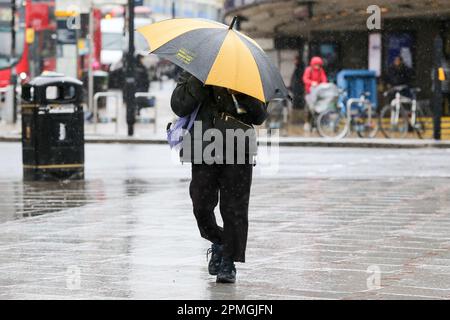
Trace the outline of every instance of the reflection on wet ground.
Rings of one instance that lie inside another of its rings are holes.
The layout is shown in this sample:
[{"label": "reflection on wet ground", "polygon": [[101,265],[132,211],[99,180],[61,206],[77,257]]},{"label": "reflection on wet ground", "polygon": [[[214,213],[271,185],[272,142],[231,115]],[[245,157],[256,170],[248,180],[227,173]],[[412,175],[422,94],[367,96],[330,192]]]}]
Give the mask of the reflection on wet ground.
[{"label": "reflection on wet ground", "polygon": [[10,220],[36,216],[97,203],[118,197],[133,197],[149,191],[150,187],[149,182],[139,179],[128,179],[106,184],[101,180],[49,182],[28,182],[16,181],[6,184],[0,184],[0,191],[2,195],[2,200],[0,204],[0,223]]}]

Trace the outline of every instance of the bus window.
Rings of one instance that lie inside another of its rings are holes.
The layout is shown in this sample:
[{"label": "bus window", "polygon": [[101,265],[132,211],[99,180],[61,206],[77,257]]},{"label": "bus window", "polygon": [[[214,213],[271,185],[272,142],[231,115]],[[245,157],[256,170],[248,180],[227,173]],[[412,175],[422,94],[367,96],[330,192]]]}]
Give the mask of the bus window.
[{"label": "bus window", "polygon": [[2,44],[0,47],[0,68],[6,68],[10,66],[11,60],[11,51],[12,47],[11,43],[12,39],[11,34],[12,10],[9,4],[0,2],[0,43]]},{"label": "bus window", "polygon": [[122,33],[103,32],[105,33],[102,33],[102,49],[105,50],[123,50],[124,46],[124,37]]},{"label": "bus window", "polygon": [[41,51],[40,53],[43,59],[45,59],[52,58],[56,56],[56,47],[55,32],[52,30],[46,30],[42,31],[41,47]]},{"label": "bus window", "polygon": [[[16,26],[15,57],[12,57],[12,14],[11,1],[0,0],[0,44],[1,42],[0,51],[0,69],[10,68],[10,67],[18,62],[24,50],[24,12],[24,7],[20,5],[17,9],[15,18]],[[19,6],[20,2],[17,2]]]}]

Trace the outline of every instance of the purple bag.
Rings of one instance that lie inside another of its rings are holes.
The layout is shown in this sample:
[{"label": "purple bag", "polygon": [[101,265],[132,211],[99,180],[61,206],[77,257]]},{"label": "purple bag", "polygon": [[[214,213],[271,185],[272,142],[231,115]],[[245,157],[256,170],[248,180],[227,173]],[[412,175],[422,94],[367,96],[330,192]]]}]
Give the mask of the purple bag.
[{"label": "purple bag", "polygon": [[200,104],[190,115],[180,118],[168,128],[167,133],[167,140],[169,144],[171,149],[175,147],[176,148],[180,147],[184,134],[192,128],[200,107]]}]

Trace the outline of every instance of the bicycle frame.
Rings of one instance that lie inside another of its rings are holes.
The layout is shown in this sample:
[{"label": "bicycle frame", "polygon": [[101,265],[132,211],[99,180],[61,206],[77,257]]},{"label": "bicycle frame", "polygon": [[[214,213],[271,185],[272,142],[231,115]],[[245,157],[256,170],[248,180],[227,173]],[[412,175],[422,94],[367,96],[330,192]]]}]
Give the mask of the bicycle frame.
[{"label": "bicycle frame", "polygon": [[[345,122],[343,130],[339,130],[339,134],[334,136],[341,138],[346,136],[354,130],[361,137],[372,137],[378,132],[378,126],[373,127],[374,113],[375,115],[374,108],[371,102],[367,97],[368,93],[363,93],[357,98],[350,98],[345,101],[339,101],[336,106],[336,112],[340,115],[340,119]],[[353,118],[364,119],[364,125],[359,121],[357,121]],[[323,114],[324,115],[330,111],[325,111],[325,113],[321,113],[318,119],[321,119]],[[318,123],[319,133],[321,129],[321,124]],[[323,137],[327,134],[321,133]],[[363,125],[363,129],[361,131],[361,125]],[[346,94],[345,92],[341,92],[341,94]],[[367,131],[368,127],[371,132]],[[368,136],[365,135],[369,132]]]},{"label": "bicycle frame", "polygon": [[412,110],[411,119],[411,124],[415,127],[417,115],[417,99],[414,98],[412,101],[411,112]]},{"label": "bicycle frame", "polygon": [[395,112],[391,115],[391,124],[393,124],[397,125],[399,120],[400,115],[400,111],[402,107],[403,104],[406,104],[411,105],[411,117],[410,124],[414,126],[416,124],[417,114],[417,100],[414,96],[412,99],[407,97],[402,96],[399,92],[396,92],[395,97],[391,102],[391,107],[395,108]]}]

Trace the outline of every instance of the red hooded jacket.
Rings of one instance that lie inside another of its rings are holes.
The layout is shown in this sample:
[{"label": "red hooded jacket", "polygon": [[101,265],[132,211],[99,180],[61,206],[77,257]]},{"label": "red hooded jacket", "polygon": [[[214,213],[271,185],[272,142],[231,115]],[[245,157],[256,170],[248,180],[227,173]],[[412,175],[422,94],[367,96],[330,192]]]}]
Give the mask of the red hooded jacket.
[{"label": "red hooded jacket", "polygon": [[[319,84],[328,82],[326,74],[323,68],[323,60],[319,57],[313,57],[310,62],[310,66],[308,66],[305,70],[303,74],[303,81],[305,88],[305,92],[310,94],[311,90],[312,82],[316,82]],[[321,66],[318,70],[313,67],[314,65],[319,65]]]}]

